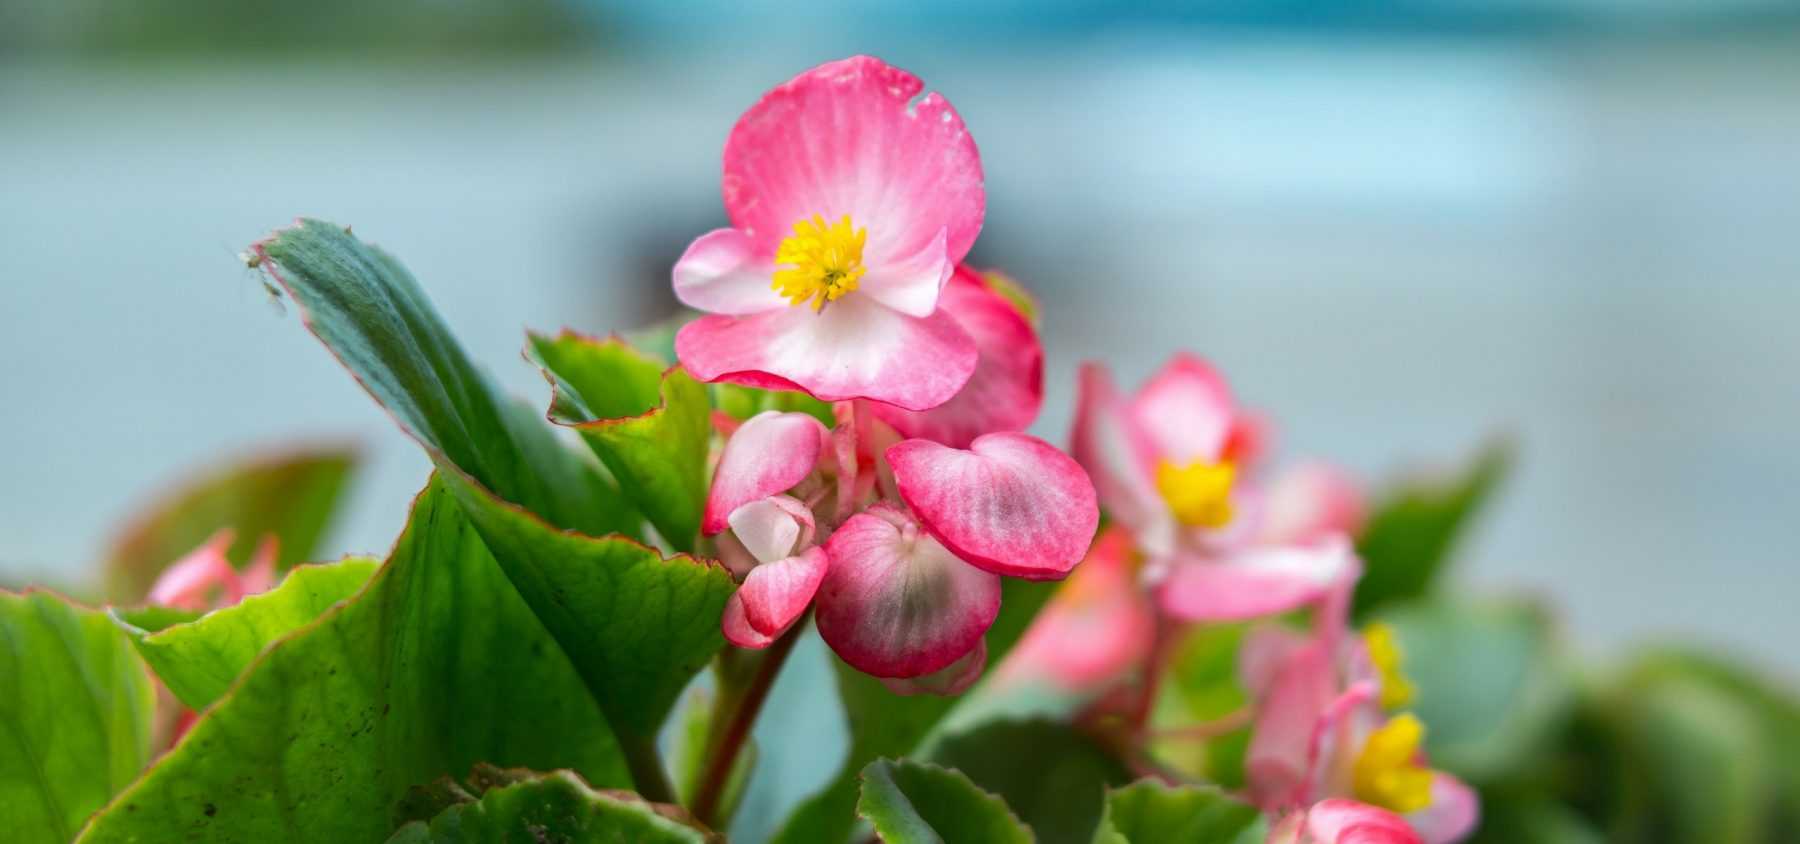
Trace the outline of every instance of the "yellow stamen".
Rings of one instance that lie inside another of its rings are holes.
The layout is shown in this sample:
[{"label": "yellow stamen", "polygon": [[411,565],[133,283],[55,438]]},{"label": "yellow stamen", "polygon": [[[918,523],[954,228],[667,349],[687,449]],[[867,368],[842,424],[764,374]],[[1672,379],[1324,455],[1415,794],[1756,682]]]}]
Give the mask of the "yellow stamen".
[{"label": "yellow stamen", "polygon": [[775,259],[778,268],[773,277],[772,288],[796,306],[811,301],[814,311],[821,311],[827,303],[855,290],[867,269],[861,264],[867,229],[854,228],[848,214],[836,223],[827,224],[822,215],[815,215],[809,219],[802,219],[793,224],[794,234],[780,242]]},{"label": "yellow stamen", "polygon": [[1181,467],[1165,461],[1157,465],[1155,477],[1156,486],[1178,521],[1186,525],[1219,528],[1229,523],[1233,514],[1230,495],[1235,477],[1235,465],[1228,461],[1213,463],[1197,461]]},{"label": "yellow stamen", "polygon": [[1403,671],[1404,655],[1392,626],[1377,621],[1364,627],[1362,633],[1369,657],[1379,675],[1380,687],[1380,703],[1384,708],[1393,709],[1404,707],[1412,701],[1417,691]]},{"label": "yellow stamen", "polygon": [[1382,807],[1401,814],[1422,810],[1431,804],[1431,771],[1419,763],[1419,749],[1424,736],[1424,724],[1412,713],[1404,713],[1389,720],[1370,734],[1353,764],[1352,785],[1355,797],[1363,802]]}]

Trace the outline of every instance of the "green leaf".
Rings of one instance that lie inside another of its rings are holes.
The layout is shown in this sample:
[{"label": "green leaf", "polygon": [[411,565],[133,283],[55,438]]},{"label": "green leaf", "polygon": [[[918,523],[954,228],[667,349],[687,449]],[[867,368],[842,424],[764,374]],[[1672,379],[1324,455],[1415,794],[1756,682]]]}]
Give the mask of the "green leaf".
[{"label": "green leaf", "polygon": [[1130,772],[1113,755],[1068,725],[1041,719],[1022,721],[997,721],[937,743],[930,761],[961,771],[980,787],[1001,797],[1044,844],[1085,844],[1091,840],[1101,817],[1106,789],[1131,782]]},{"label": "green leaf", "polygon": [[226,692],[230,685],[266,646],[316,618],[335,604],[352,596],[366,583],[379,564],[371,558],[349,558],[334,564],[302,566],[293,570],[277,588],[186,623],[157,627],[154,631],[133,625],[134,610],[116,610],[112,613],[133,640],[140,653],[180,701],[194,710],[204,709]]},{"label": "green leaf", "polygon": [[1366,569],[1356,588],[1355,611],[1358,617],[1393,601],[1421,596],[1430,591],[1459,539],[1509,470],[1514,458],[1510,442],[1498,441],[1482,450],[1466,469],[1448,477],[1417,477],[1399,483],[1382,495],[1357,544]]},{"label": "green leaf", "polygon": [[1092,840],[1097,844],[1233,844],[1258,822],[1260,814],[1256,808],[1231,798],[1214,786],[1171,786],[1149,778],[1107,793],[1100,828]]},{"label": "green leaf", "polygon": [[1543,799],[1518,800],[1496,799],[1483,795],[1480,823],[1468,844],[1516,844],[1521,841],[1536,844],[1603,844],[1607,839],[1587,821],[1568,807]]},{"label": "green leaf", "polygon": [[[850,732],[851,745],[842,768],[828,786],[802,803],[783,825],[775,840],[792,844],[817,844],[847,840],[853,828],[858,776],[862,768],[879,757],[899,757],[913,752],[963,697],[907,696],[894,695],[878,680],[834,659],[840,697],[843,703]],[[990,666],[998,665],[1060,584],[1004,578],[1000,614],[986,636]]]},{"label": "green leaf", "polygon": [[267,648],[164,759],[97,817],[81,840],[91,842],[227,841],[297,842],[381,840],[390,833],[393,807],[413,786],[466,770],[481,761],[541,769],[574,768],[591,782],[614,787],[631,784],[617,744],[575,670],[510,584],[438,477],[415,502],[408,524],[389,559],[359,594]]},{"label": "green leaf", "polygon": [[558,842],[562,844],[705,844],[719,840],[692,822],[679,808],[650,803],[626,791],[596,791],[571,772],[558,771],[491,788],[477,800],[451,806],[428,822],[418,821],[405,825],[389,839],[389,844],[502,844],[506,842]]},{"label": "green leaf", "polygon": [[155,700],[151,678],[127,639],[102,613],[78,607],[48,592],[30,591],[23,594],[0,592],[0,831],[14,844],[66,844],[91,814],[138,776],[151,757],[151,734]]},{"label": "green leaf", "polygon": [[313,559],[317,544],[333,516],[358,456],[346,447],[311,447],[260,456],[230,465],[167,493],[155,506],[133,518],[129,527],[115,539],[103,562],[108,594],[117,602],[140,602],[165,567],[200,546],[219,529],[231,528],[236,536],[228,551],[229,560],[241,567],[247,563],[256,545],[269,535],[278,541],[278,569],[283,569]]},{"label": "green leaf", "polygon": [[710,403],[706,387],[678,367],[668,369],[615,339],[599,341],[566,331],[555,338],[532,334],[530,350],[554,388],[551,421],[576,429],[663,538],[678,551],[693,551],[707,492],[707,460],[711,434]]},{"label": "green leaf", "polygon": [[724,643],[717,624],[734,583],[723,567],[682,556],[664,560],[654,550],[622,537],[595,537],[610,531],[636,530],[640,518],[588,457],[567,450],[541,415],[503,400],[455,343],[410,275],[392,258],[333,225],[308,219],[256,246],[266,266],[299,305],[308,326],[431,457],[514,586],[573,661],[617,732],[646,793],[667,791],[650,743],[683,686]]},{"label": "green leaf", "polygon": [[981,790],[962,773],[934,765],[906,760],[879,760],[868,765],[861,773],[862,786],[855,812],[871,823],[881,840],[889,844],[938,844],[968,842],[1029,844],[1033,839],[1029,830],[1012,814],[1004,800]]},{"label": "green leaf", "polygon": [[1545,612],[1531,604],[1518,602],[1425,602],[1393,607],[1379,615],[1396,630],[1403,655],[1403,671],[1418,689],[1412,708],[1427,726],[1426,744],[1434,765],[1480,785],[1518,774],[1533,765],[1553,742],[1556,732],[1567,722],[1574,700],[1571,679]]}]

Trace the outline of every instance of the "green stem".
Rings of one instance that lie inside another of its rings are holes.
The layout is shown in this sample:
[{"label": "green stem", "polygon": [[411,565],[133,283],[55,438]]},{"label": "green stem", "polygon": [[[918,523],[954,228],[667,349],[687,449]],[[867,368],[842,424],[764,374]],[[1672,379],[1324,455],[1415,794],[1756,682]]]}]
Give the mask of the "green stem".
[{"label": "green stem", "polygon": [[737,759],[754,726],[769,692],[794,645],[807,624],[808,618],[804,616],[763,653],[753,675],[730,707],[721,707],[720,713],[725,717],[723,732],[717,731],[721,721],[715,718],[703,774],[689,810],[703,823],[716,830],[724,819],[720,817],[724,794]]},{"label": "green stem", "polygon": [[676,795],[655,744],[654,736],[641,736],[618,733],[616,737],[638,793],[651,802],[672,804],[676,802]]}]

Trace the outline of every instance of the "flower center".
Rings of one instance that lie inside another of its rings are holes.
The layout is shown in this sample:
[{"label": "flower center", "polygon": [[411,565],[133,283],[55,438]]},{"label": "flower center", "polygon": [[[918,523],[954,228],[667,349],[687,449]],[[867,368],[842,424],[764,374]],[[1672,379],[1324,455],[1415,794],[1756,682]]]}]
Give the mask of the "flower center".
[{"label": "flower center", "polygon": [[1362,634],[1370,660],[1379,675],[1380,685],[1380,703],[1384,708],[1391,709],[1402,707],[1411,702],[1416,692],[1415,688],[1403,671],[1404,656],[1392,627],[1384,623],[1376,622],[1363,627]]},{"label": "flower center", "polygon": [[816,214],[793,223],[794,234],[780,242],[775,258],[776,268],[771,287],[794,306],[811,302],[814,311],[822,311],[826,304],[856,289],[867,269],[861,264],[867,230],[853,227],[850,216],[846,214],[837,222],[828,224],[822,216]]},{"label": "flower center", "polygon": [[1230,495],[1235,477],[1235,465],[1229,461],[1213,463],[1199,460],[1181,467],[1164,460],[1157,466],[1155,476],[1156,487],[1178,520],[1184,525],[1219,528],[1230,522],[1233,514]]},{"label": "flower center", "polygon": [[1424,734],[1424,724],[1412,713],[1404,713],[1389,720],[1370,734],[1353,764],[1352,785],[1356,799],[1402,814],[1422,810],[1431,804],[1431,772],[1419,762],[1419,750]]}]

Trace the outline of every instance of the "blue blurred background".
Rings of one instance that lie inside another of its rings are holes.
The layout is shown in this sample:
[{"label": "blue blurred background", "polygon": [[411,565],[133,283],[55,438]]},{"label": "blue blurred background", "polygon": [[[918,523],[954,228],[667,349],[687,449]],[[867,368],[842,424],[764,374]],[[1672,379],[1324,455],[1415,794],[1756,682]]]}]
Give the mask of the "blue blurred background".
[{"label": "blue blurred background", "polygon": [[[237,0],[0,0],[0,514],[0,581],[81,581],[123,517],[198,467],[291,439],[353,438],[370,458],[332,550],[384,551],[428,463],[233,255],[300,213],[350,224],[406,260],[474,355],[514,389],[542,399],[543,382],[519,357],[524,328],[626,329],[670,312],[666,269],[691,236],[722,223],[717,156],[732,121],[766,88],[817,62],[868,51],[918,73],[960,108],[981,147],[989,180],[989,221],[974,258],[1026,280],[1044,302],[1050,392],[1039,432],[1064,440],[1077,361],[1104,357],[1131,383],[1181,347],[1220,361],[1246,399],[1275,415],[1281,454],[1327,456],[1372,481],[1425,462],[1455,460],[1493,433],[1513,435],[1524,459],[1454,573],[1464,586],[1551,594],[1586,652],[1605,655],[1631,640],[1685,638],[1725,647],[1791,676],[1800,671],[1800,371],[1800,248],[1800,6],[1778,2],[1582,0],[1226,2],[734,2],[613,4],[559,0],[262,3]],[[826,694],[790,692],[789,718],[836,718]]]}]

